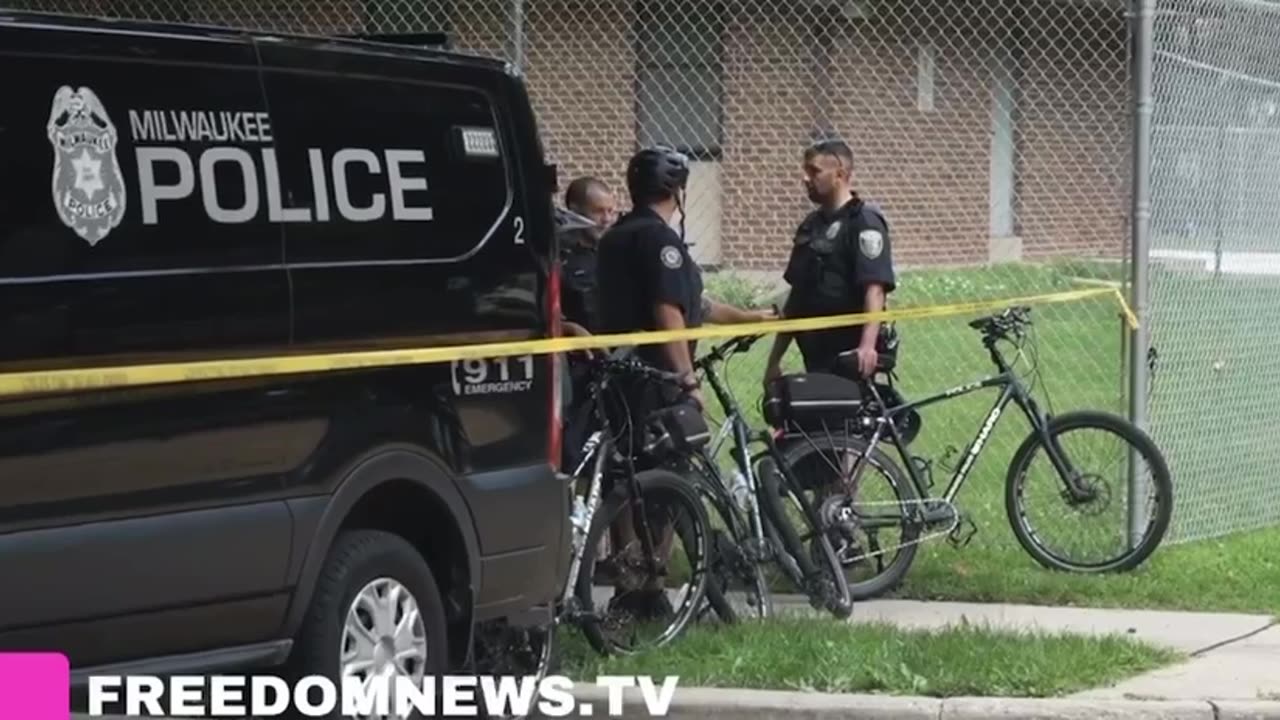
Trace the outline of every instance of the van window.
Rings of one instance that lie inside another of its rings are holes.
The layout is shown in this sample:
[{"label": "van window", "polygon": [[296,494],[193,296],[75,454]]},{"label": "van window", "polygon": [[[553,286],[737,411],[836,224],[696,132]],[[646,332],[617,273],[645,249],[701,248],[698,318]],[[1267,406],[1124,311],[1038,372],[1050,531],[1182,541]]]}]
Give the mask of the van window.
[{"label": "van window", "polygon": [[286,224],[289,264],[297,269],[313,263],[400,260],[442,263],[463,259],[492,237],[498,224],[509,211],[511,190],[504,159],[498,154],[498,118],[486,96],[478,90],[395,78],[378,78],[266,68],[265,73],[282,186],[295,215]]},{"label": "van window", "polygon": [[[491,78],[447,63],[424,63],[374,55],[364,57],[267,47],[264,51],[264,83],[270,105],[283,197],[287,199],[285,230],[288,269],[294,290],[295,339],[298,343],[418,337],[475,328],[484,309],[478,300],[490,285],[517,281],[530,286],[535,266],[528,252],[511,256],[511,247],[524,226],[516,214],[510,164],[494,103],[479,88]],[[512,256],[526,259],[513,265]]]}]

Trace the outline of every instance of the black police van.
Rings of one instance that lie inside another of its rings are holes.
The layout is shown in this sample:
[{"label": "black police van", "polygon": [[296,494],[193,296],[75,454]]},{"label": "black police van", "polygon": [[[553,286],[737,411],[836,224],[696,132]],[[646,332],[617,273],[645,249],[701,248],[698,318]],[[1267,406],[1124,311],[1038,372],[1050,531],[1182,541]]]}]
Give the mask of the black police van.
[{"label": "black police van", "polygon": [[[545,163],[533,112],[522,80],[501,61],[384,42],[0,11],[0,373],[518,340],[553,336],[559,314],[553,223],[554,168]],[[81,682],[90,674],[202,673],[255,666],[335,676],[347,660],[380,661],[395,649],[405,672],[451,672],[468,666],[477,632],[496,623],[528,628],[545,622],[568,568],[568,488],[559,472],[559,389],[554,356],[531,356],[99,389],[80,387],[0,398],[0,650],[61,650]]]}]

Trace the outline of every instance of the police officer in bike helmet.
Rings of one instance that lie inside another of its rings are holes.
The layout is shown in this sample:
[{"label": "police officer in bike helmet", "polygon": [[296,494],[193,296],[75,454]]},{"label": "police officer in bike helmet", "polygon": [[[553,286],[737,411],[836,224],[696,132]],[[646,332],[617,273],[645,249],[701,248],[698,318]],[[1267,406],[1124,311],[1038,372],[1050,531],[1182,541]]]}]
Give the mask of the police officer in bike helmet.
[{"label": "police officer in bike helmet", "polygon": [[[689,159],[669,147],[655,146],[642,149],[630,159],[625,179],[633,207],[601,238],[597,259],[599,332],[605,334],[695,328],[703,325],[703,282],[700,269],[692,258],[684,239],[684,194],[689,175]],[[684,387],[701,407],[702,401],[692,363],[695,345],[689,340],[637,347],[639,357],[655,367],[682,375]],[[671,227],[672,217],[680,211],[680,234]]]},{"label": "police officer in bike helmet", "polygon": [[[607,334],[694,328],[703,324],[703,284],[700,269],[691,257],[683,237],[683,202],[689,171],[688,158],[670,148],[658,146],[641,149],[630,159],[625,178],[632,206],[600,239],[597,257],[598,333]],[[638,577],[621,573],[609,609],[611,613],[620,611],[644,619],[665,619],[674,614],[660,577]],[[695,344],[685,341],[637,346],[638,359],[659,369],[680,374],[683,390],[701,409],[702,401],[692,363]],[[632,433],[624,442],[633,450],[642,439],[643,420],[653,411],[682,401],[680,389],[663,384],[641,382],[624,384]],[[612,530],[615,547],[639,547],[631,513],[623,513]],[[675,530],[668,524],[652,528],[658,559],[668,559]],[[671,226],[675,212],[681,212],[679,234]]]}]

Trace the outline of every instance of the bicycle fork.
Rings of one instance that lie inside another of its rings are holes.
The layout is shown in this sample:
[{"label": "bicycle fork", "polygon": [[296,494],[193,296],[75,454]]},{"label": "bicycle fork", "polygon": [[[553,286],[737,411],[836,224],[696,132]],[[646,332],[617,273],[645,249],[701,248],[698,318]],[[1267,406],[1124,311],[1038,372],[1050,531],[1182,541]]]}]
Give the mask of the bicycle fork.
[{"label": "bicycle fork", "polygon": [[[571,477],[575,482],[594,454],[594,462],[588,494],[583,513],[573,519],[571,531],[573,535],[571,563],[561,597],[561,603],[568,611],[569,617],[576,617],[587,612],[576,603],[576,588],[585,550],[585,545],[593,519],[601,501],[603,475],[608,452],[598,452],[603,441],[603,433],[598,430],[590,436],[584,447],[583,458]],[[576,489],[573,496],[577,498]]]}]

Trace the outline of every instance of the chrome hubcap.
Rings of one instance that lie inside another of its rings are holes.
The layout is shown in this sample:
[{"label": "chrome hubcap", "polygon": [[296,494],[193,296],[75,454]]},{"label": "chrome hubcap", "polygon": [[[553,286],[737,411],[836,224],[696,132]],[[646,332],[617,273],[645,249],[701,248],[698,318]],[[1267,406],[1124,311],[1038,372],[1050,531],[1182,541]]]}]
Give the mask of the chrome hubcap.
[{"label": "chrome hubcap", "polygon": [[[374,679],[384,676],[389,700],[390,717],[395,717],[395,687],[398,677],[403,677],[419,688],[424,677],[427,658],[427,638],[418,603],[410,591],[393,578],[377,578],[359,591],[348,608],[342,634],[340,662],[342,678],[356,677],[367,690]],[[373,717],[381,717],[375,704]]]}]

